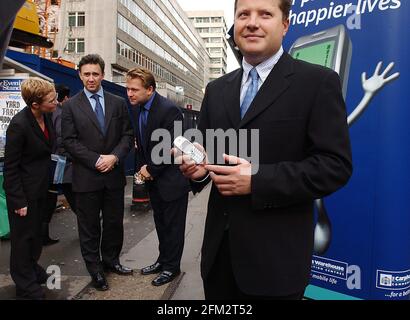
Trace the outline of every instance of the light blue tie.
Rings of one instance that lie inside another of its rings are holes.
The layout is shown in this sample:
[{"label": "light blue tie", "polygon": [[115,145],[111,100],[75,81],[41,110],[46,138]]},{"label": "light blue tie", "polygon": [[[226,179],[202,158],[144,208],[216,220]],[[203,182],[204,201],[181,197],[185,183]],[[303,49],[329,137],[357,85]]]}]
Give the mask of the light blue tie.
[{"label": "light blue tie", "polygon": [[252,80],[248,88],[245,96],[241,106],[241,120],[244,117],[258,91],[258,79],[259,77],[256,68],[252,68],[250,72],[250,76]]},{"label": "light blue tie", "polygon": [[97,94],[95,94],[90,97],[96,101],[95,110],[96,116],[102,132],[104,136],[105,134],[105,119],[101,103],[100,104],[99,95]]}]

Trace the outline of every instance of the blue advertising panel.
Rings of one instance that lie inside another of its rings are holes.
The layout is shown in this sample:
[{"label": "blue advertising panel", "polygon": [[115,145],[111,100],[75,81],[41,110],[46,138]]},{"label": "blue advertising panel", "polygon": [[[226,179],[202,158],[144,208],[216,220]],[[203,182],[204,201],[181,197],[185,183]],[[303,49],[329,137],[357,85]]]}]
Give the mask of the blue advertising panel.
[{"label": "blue advertising panel", "polygon": [[410,209],[408,203],[410,196],[410,132],[408,122],[410,118],[409,90],[410,86],[410,43],[409,30],[410,2],[401,0],[294,0],[290,20],[292,25],[283,45],[293,57],[330,67],[337,71],[341,78],[347,106],[354,165],[354,173],[348,185],[330,197],[315,201],[318,219],[315,234],[315,253],[312,259],[311,282],[305,293],[306,297],[314,299],[361,299],[408,300],[410,295]]}]

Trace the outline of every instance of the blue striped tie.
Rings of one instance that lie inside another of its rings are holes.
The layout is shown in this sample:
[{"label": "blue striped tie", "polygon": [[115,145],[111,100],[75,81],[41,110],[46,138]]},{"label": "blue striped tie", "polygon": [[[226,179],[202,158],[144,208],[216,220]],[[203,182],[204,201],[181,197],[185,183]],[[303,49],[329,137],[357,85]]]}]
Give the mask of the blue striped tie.
[{"label": "blue striped tie", "polygon": [[258,79],[259,77],[256,68],[252,68],[250,72],[250,76],[252,80],[252,81],[248,88],[245,96],[241,106],[241,120],[244,117],[258,91]]},{"label": "blue striped tie", "polygon": [[102,132],[104,136],[105,134],[105,119],[101,103],[100,104],[99,95],[97,94],[95,94],[90,97],[96,101],[95,110],[96,116]]}]

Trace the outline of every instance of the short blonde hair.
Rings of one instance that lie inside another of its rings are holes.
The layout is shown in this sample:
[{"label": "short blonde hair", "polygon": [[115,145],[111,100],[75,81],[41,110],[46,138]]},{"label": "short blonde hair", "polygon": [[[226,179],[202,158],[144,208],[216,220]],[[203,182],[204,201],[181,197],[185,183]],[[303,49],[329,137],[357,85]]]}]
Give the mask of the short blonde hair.
[{"label": "short blonde hair", "polygon": [[35,103],[42,104],[44,97],[50,93],[55,91],[54,85],[50,82],[37,77],[31,77],[31,78],[24,80],[21,85],[21,90],[22,96],[27,106],[32,107],[32,104]]},{"label": "short blonde hair", "polygon": [[155,91],[156,87],[156,83],[154,75],[147,69],[143,68],[133,68],[127,72],[126,77],[128,79],[137,79],[137,78],[141,80],[143,85],[145,89],[147,89],[152,86]]}]

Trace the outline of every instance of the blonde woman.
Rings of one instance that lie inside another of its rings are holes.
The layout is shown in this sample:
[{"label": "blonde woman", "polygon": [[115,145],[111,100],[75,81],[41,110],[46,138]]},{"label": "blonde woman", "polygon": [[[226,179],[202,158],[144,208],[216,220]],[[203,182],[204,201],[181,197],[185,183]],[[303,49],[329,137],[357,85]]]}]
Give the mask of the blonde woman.
[{"label": "blonde woman", "polygon": [[31,78],[24,81],[21,86],[22,96],[27,106],[13,117],[6,132],[6,139],[4,169],[4,188],[6,196],[10,225],[11,252],[10,263],[10,270],[11,276],[16,285],[16,293],[17,299],[44,299],[45,295],[41,285],[47,281],[47,272],[37,263],[40,257],[42,248],[41,235],[41,216],[46,200],[49,183],[49,176],[51,160],[51,154],[55,139],[54,132],[48,114],[55,110],[57,103],[57,96],[53,84],[39,78]]}]

